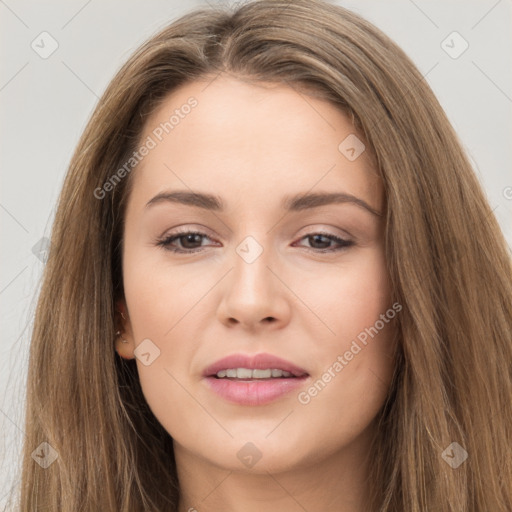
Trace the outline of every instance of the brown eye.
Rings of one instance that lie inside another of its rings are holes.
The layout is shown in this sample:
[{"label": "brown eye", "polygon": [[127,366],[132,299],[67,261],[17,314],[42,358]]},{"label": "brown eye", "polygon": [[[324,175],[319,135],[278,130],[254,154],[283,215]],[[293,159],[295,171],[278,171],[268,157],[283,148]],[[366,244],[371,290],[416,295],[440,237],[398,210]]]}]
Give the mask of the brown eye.
[{"label": "brown eye", "polygon": [[[188,231],[190,232],[185,232],[174,234],[158,241],[156,245],[164,247],[167,250],[180,253],[189,253],[201,251],[202,244],[201,243],[203,238],[209,238],[206,234],[200,232],[196,232]],[[178,239],[180,247],[173,247],[173,243]]]},{"label": "brown eye", "polygon": [[[334,235],[326,233],[312,233],[302,238],[302,240],[307,239],[312,247],[305,247],[309,250],[316,252],[333,252],[340,251],[355,244],[348,240],[342,239]],[[330,247],[330,244],[334,242],[337,243],[339,247]]]}]

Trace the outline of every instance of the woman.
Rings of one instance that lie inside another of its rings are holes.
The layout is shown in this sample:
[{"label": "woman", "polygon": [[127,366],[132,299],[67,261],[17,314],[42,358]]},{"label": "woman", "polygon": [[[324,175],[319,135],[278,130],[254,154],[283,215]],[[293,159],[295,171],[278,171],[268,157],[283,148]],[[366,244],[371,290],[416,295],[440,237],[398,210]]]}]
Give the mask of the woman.
[{"label": "woman", "polygon": [[31,346],[20,510],[205,511],[223,510],[450,511],[504,512],[512,509],[512,373],[512,299],[511,262],[506,243],[459,141],[434,95],[406,55],[375,27],[346,9],[315,0],[293,2],[260,0],[240,7],[234,13],[204,8],[182,17],[145,43],[120,70],[105,92],[75,151],[59,202]]}]

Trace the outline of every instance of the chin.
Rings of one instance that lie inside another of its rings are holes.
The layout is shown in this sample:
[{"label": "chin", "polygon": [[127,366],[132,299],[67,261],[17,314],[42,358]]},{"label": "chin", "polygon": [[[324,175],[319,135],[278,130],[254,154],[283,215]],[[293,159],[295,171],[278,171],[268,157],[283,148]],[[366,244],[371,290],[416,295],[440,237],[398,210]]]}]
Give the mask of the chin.
[{"label": "chin", "polygon": [[255,474],[281,473],[307,465],[312,458],[312,454],[298,452],[297,448],[302,445],[295,442],[285,443],[284,439],[277,437],[271,442],[263,433],[260,438],[251,440],[246,436],[242,441],[238,438],[231,439],[212,454],[210,445],[209,454],[203,453],[212,464],[222,469],[240,473]]}]

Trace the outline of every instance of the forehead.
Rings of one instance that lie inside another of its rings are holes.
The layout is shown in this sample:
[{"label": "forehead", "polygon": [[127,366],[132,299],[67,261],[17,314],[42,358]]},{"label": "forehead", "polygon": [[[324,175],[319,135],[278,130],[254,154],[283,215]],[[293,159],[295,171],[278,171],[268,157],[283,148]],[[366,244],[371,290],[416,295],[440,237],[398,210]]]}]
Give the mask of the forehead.
[{"label": "forehead", "polygon": [[340,190],[366,197],[378,211],[382,206],[382,192],[379,178],[366,151],[353,161],[347,158],[343,141],[363,140],[346,116],[329,102],[308,96],[296,89],[283,84],[246,82],[229,77],[220,76],[212,80],[191,82],[180,87],[168,95],[157,110],[147,119],[140,142],[151,141],[151,150],[142,158],[133,175],[135,200],[147,199],[163,189],[184,188],[213,192],[234,200],[251,197],[261,205],[267,204],[274,195],[280,199],[282,195],[309,190],[313,188]]}]

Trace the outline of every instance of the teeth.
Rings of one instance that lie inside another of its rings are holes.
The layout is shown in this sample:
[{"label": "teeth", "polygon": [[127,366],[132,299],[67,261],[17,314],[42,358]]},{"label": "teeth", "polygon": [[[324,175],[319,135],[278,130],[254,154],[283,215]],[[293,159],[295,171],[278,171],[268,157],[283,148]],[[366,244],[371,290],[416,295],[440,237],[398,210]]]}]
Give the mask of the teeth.
[{"label": "teeth", "polygon": [[256,378],[271,378],[272,369],[255,369],[251,372],[255,379]]},{"label": "teeth", "polygon": [[252,378],[253,372],[253,370],[249,369],[242,368],[238,368],[237,370],[236,368],[236,377],[240,379],[248,379]]},{"label": "teeth", "polygon": [[279,378],[283,377],[287,378],[293,376],[292,373],[283,370],[277,369],[257,369],[238,368],[234,369],[221,370],[215,375],[219,378],[223,378],[228,377],[228,378],[249,379],[260,379]]}]

